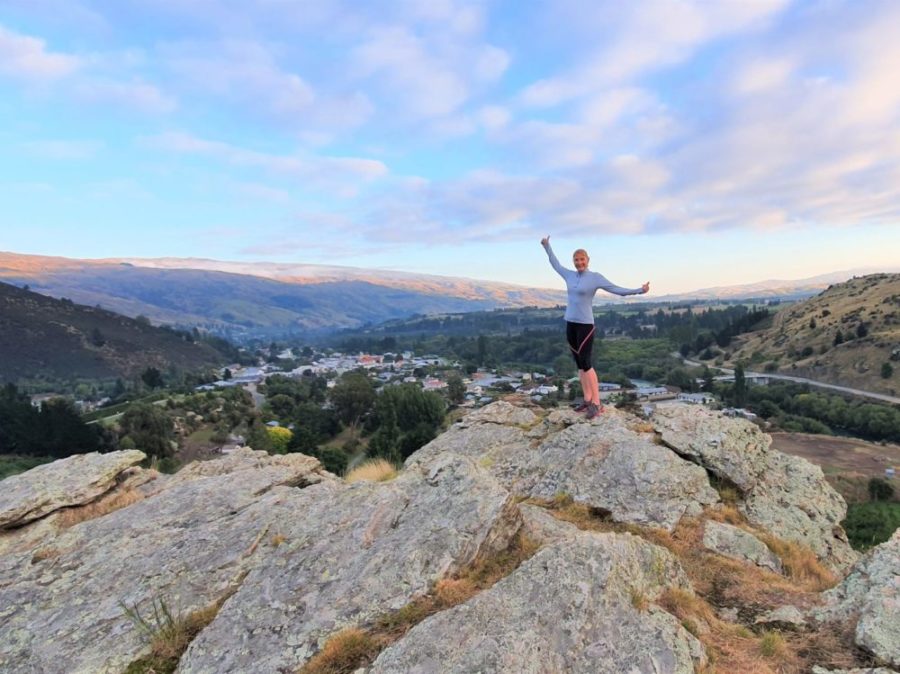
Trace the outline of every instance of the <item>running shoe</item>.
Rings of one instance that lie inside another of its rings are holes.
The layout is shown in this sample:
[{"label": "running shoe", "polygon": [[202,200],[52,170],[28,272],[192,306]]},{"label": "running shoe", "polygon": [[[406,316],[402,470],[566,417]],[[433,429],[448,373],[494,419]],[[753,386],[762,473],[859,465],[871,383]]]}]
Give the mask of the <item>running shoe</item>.
[{"label": "running shoe", "polygon": [[592,419],[599,415],[603,410],[602,406],[590,403],[587,408],[586,414],[586,418]]},{"label": "running shoe", "polygon": [[573,407],[574,411],[579,412],[584,412],[589,408],[590,404],[588,401],[583,401]]}]

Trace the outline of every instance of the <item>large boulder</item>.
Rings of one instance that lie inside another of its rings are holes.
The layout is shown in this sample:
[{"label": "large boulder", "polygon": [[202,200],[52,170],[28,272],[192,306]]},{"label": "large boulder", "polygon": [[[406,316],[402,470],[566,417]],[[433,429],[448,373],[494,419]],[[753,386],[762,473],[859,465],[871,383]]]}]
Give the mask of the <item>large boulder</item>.
[{"label": "large boulder", "polygon": [[305,487],[335,477],[323,469],[318,459],[299,453],[276,455],[246,447],[241,447],[220,458],[208,461],[196,461],[182,468],[165,482],[165,486],[169,487],[202,477],[217,476],[243,471],[267,471],[273,475],[272,486],[280,485]]},{"label": "large boulder", "polygon": [[[68,674],[93,674],[122,671],[149,647],[123,607],[136,607],[146,616],[154,602],[163,601],[174,614],[183,615],[210,606],[231,592],[270,544],[264,533],[297,514],[294,504],[302,489],[272,486],[297,477],[296,471],[270,466],[183,481],[126,507],[70,527],[36,552],[9,553],[0,559],[15,575],[0,584],[0,622],[3,626],[3,638],[0,642],[0,671],[12,673],[61,672]],[[330,481],[315,486],[318,499],[327,500],[338,483]]]},{"label": "large boulder", "polygon": [[277,526],[284,540],[277,548],[269,549],[213,621],[190,646],[177,669],[183,673],[256,672],[261,674],[295,670],[320,648],[329,635],[345,627],[358,625],[390,610],[397,609],[429,591],[436,581],[472,562],[482,552],[505,547],[520,525],[518,512],[508,492],[467,458],[447,455],[427,466],[414,467],[387,483],[360,482],[325,495],[314,494],[313,486],[294,497],[290,515]]},{"label": "large boulder", "polygon": [[706,548],[724,556],[756,565],[776,573],[782,573],[782,562],[765,544],[750,533],[734,526],[712,520],[705,522],[703,537],[703,544]]},{"label": "large boulder", "polygon": [[652,603],[667,587],[689,590],[690,586],[678,562],[667,551],[628,534],[583,534],[573,539],[545,547],[505,579],[465,603],[424,620],[398,642],[381,653],[365,674],[416,672],[420,674],[443,674],[481,672],[547,673],[554,672],[617,674],[622,672],[688,674],[706,662],[702,645],[682,627],[678,620]]},{"label": "large boulder", "polygon": [[820,468],[801,458],[786,455],[770,448],[771,438],[749,421],[731,418],[699,407],[674,405],[657,408],[652,418],[654,426],[664,443],[675,451],[704,467],[724,482],[733,484],[740,493],[739,509],[751,524],[765,529],[779,537],[805,545],[814,551],[818,558],[836,570],[844,571],[859,557],[849,544],[840,524],[846,516],[846,502],[827,482]]},{"label": "large boulder", "polygon": [[824,593],[825,606],[812,612],[813,617],[823,622],[853,620],[858,618],[855,634],[855,641],[857,645],[896,668],[900,668],[900,528],[890,540],[869,551],[850,571],[846,578],[836,587]]},{"label": "large boulder", "polygon": [[21,526],[62,508],[79,505],[92,501],[115,486],[117,477],[124,471],[144,460],[147,455],[137,450],[127,450],[101,454],[96,452],[77,455],[38,466],[21,474],[10,476],[0,482],[0,530]]},{"label": "large boulder", "polygon": [[577,501],[605,511],[616,521],[635,523],[672,530],[682,516],[699,514],[703,507],[719,501],[704,470],[654,442],[652,435],[628,428],[633,417],[611,409],[591,422],[573,412],[555,412],[539,426],[536,417],[527,424],[528,419],[513,416],[506,402],[489,405],[456,425],[407,459],[407,466],[425,465],[448,452],[470,457],[516,494],[547,499],[561,493],[569,494]]}]

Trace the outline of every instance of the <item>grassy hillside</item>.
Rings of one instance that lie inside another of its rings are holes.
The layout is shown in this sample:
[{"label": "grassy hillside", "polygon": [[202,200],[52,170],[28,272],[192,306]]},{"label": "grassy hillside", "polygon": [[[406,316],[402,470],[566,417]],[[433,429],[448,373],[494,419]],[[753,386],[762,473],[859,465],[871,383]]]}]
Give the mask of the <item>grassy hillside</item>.
[{"label": "grassy hillside", "polygon": [[736,339],[731,348],[731,364],[741,360],[750,364],[750,369],[796,375],[832,383],[893,395],[900,393],[900,274],[873,274],[834,285],[815,297],[786,308],[775,315],[770,325]]},{"label": "grassy hillside", "polygon": [[186,340],[185,335],[101,309],[79,305],[67,300],[58,300],[0,282],[0,381],[15,381],[22,377],[45,375],[56,378],[86,377],[97,378],[134,375],[149,366],[164,369],[174,365],[185,370],[222,364],[226,358],[210,346]]}]

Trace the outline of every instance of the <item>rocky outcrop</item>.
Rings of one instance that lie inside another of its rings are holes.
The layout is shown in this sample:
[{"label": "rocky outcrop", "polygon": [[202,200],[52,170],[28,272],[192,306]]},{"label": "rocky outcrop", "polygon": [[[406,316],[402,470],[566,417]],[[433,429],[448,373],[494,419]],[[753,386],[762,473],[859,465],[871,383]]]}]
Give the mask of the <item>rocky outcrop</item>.
[{"label": "rocky outcrop", "polygon": [[[835,544],[822,533],[835,514],[820,504],[804,504],[789,492],[807,493],[816,486],[807,469],[786,461],[741,422],[721,419],[717,443],[710,443],[714,423],[702,409],[690,408],[677,423],[664,411],[658,427],[696,428],[699,440],[661,430],[671,450],[640,419],[614,409],[591,421],[568,410],[543,411],[504,402],[474,412],[408,459],[406,469],[389,482],[345,484],[305,455],[273,456],[247,449],[164,476],[128,466],[137,455],[105,455],[118,467],[100,490],[104,500],[126,490],[139,493],[134,501],[123,499],[112,512],[88,496],[93,472],[73,481],[65,461],[0,483],[5,510],[16,527],[0,532],[0,671],[16,674],[117,674],[149,649],[147,641],[125,613],[134,606],[143,614],[162,601],[178,617],[212,607],[218,611],[180,658],[179,673],[294,672],[342,628],[366,625],[434,590],[436,582],[503,548],[520,533],[541,545],[540,551],[505,578],[465,602],[427,618],[381,654],[368,671],[688,672],[704,665],[702,645],[659,605],[691,593],[690,583],[672,552],[633,535],[586,532],[533,504],[565,493],[608,519],[672,530],[685,515],[699,515],[718,498],[706,471],[738,484],[743,512],[758,513],[766,496],[775,498],[768,532],[785,539],[814,528],[825,547]],[[859,616],[856,642],[884,663],[896,663],[899,535],[864,558],[807,621],[810,629]],[[721,553],[768,565],[761,543],[741,530],[709,522],[706,542]],[[44,484],[55,471],[63,482],[45,490],[69,496],[45,502],[20,485]],[[804,627],[790,607],[765,615],[765,625]],[[679,549],[690,526],[669,535],[644,529],[645,537]],[[63,525],[58,522],[75,512],[93,519]],[[12,503],[10,484],[31,506]],[[669,588],[680,591],[659,604],[654,602]],[[733,621],[751,612],[733,606]]]},{"label": "rocky outcrop", "polygon": [[748,562],[777,573],[782,573],[782,565],[780,560],[764,543],[748,532],[734,526],[711,520],[705,523],[703,538],[703,544],[706,548],[725,556],[741,561]]},{"label": "rocky outcrop", "polygon": [[756,425],[742,419],[732,419],[708,410],[684,406],[658,407],[653,416],[653,424],[665,444],[677,452],[704,467],[724,482],[733,484],[741,492],[738,507],[750,523],[767,530],[784,539],[801,543],[812,549],[821,560],[840,572],[845,570],[859,557],[850,546],[840,525],[846,515],[846,505],[842,497],[827,483],[820,468],[799,457],[788,456],[770,448],[771,438],[760,431]]},{"label": "rocky outcrop", "polygon": [[825,622],[852,620],[858,618],[855,634],[856,644],[895,668],[900,668],[900,530],[897,530],[891,539],[868,552],[837,587],[824,593],[825,606],[812,612],[813,618]]},{"label": "rocky outcrop", "polygon": [[[146,612],[153,602],[162,599],[176,616],[205,608],[231,592],[268,543],[263,535],[266,530],[295,515],[291,502],[296,489],[273,486],[291,473],[257,468],[186,481],[104,516],[77,524],[61,533],[37,553],[12,553],[1,558],[10,572],[0,589],[0,623],[5,637],[0,641],[0,670],[7,672],[63,672],[68,674],[120,672],[148,646],[126,614],[123,606],[136,606]],[[335,489],[335,482],[322,487]]]},{"label": "rocky outcrop", "polygon": [[806,617],[803,612],[795,606],[787,605],[767,612],[759,616],[754,620],[754,624],[779,628],[798,629],[804,629],[807,625]]},{"label": "rocky outcrop", "polygon": [[15,475],[3,480],[3,488],[0,492],[0,530],[21,526],[62,508],[79,505],[92,501],[115,486],[117,477],[128,468],[142,462],[147,456],[136,449],[105,454],[95,453],[76,455],[36,467],[20,475]]},{"label": "rocky outcrop", "polygon": [[323,469],[317,459],[301,454],[272,455],[264,451],[259,451],[246,447],[239,447],[224,457],[211,461],[202,461],[194,462],[182,468],[164,483],[166,488],[194,480],[201,477],[219,476],[244,471],[264,472],[272,476],[270,486],[296,486],[303,487],[318,483],[325,479],[334,479],[335,477]]},{"label": "rocky outcrop", "polygon": [[414,597],[425,594],[436,581],[474,560],[480,552],[505,547],[519,525],[518,514],[505,489],[466,458],[448,455],[426,467],[410,470],[388,483],[361,482],[339,489],[329,486],[327,495],[312,487],[292,497],[289,507],[296,515],[282,520],[276,528],[285,541],[276,548],[268,549],[210,626],[194,641],[182,659],[178,671],[196,673],[293,671],[315,653],[330,634],[409,603]]},{"label": "rocky outcrop", "polygon": [[[658,527],[672,530],[683,515],[694,515],[719,499],[704,470],[654,442],[651,435],[630,430],[627,416],[616,410],[609,410],[592,422],[573,412],[556,412],[538,427],[536,417],[530,421],[531,428],[521,428],[528,419],[520,415],[514,424],[504,424],[502,420],[511,418],[506,402],[485,407],[480,416],[469,417],[415,453],[407,462],[407,466],[422,465],[447,452],[470,457],[516,494],[547,499],[561,493],[569,494],[577,501],[608,512],[613,520]],[[491,408],[506,404],[495,413]]]},{"label": "rocky outcrop", "polygon": [[627,534],[583,534],[572,540],[545,547],[508,577],[466,603],[425,620],[380,655],[365,674],[408,672],[435,674],[488,672],[547,673],[555,672],[614,673],[619,672],[689,674],[706,661],[701,644],[674,617],[649,603],[668,587],[691,588],[678,562],[664,549]]}]

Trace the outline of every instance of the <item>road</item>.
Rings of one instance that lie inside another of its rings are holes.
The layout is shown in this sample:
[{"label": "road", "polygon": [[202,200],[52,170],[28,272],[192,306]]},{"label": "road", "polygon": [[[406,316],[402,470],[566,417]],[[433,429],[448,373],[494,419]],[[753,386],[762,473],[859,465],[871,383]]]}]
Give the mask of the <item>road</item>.
[{"label": "road", "polygon": [[[814,380],[793,376],[770,373],[758,373],[745,370],[745,376],[749,377],[753,376],[794,382],[847,394],[878,400],[900,405],[900,397],[897,397],[820,382]],[[675,352],[675,356],[681,358],[682,362],[689,366],[702,367],[709,364],[683,358]],[[735,370],[720,367],[715,368],[726,374],[733,375]]]},{"label": "road", "polygon": [[254,383],[249,383],[245,388],[251,395],[255,406],[257,409],[261,409],[265,401],[265,396],[258,392],[257,385]]}]

